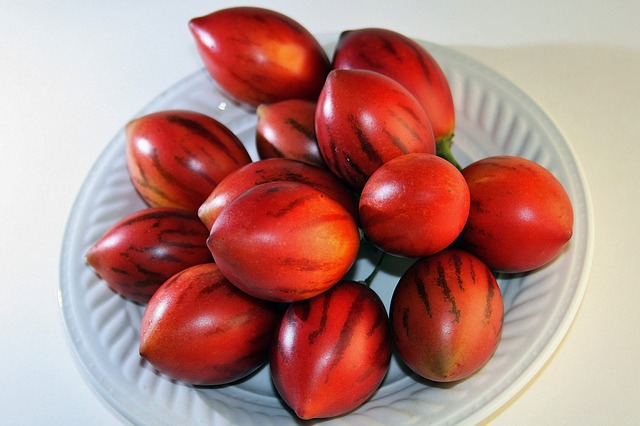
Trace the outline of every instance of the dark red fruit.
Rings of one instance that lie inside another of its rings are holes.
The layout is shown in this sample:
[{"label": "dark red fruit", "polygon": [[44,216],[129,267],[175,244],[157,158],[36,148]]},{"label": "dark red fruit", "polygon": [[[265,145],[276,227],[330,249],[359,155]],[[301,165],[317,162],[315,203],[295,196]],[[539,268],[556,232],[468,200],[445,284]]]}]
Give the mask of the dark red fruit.
[{"label": "dark red fruit", "polygon": [[140,303],[146,303],[159,287],[163,283],[174,274],[188,267],[203,263],[211,262],[212,258],[206,244],[208,230],[194,213],[172,208],[149,208],[128,215],[111,227],[87,252],[86,260],[113,290],[127,298]]},{"label": "dark red fruit", "polygon": [[274,383],[278,392],[301,419],[333,417],[344,414],[360,406],[377,390],[389,367],[391,352],[391,342],[387,313],[380,299],[374,291],[360,283],[343,281],[321,294],[309,300],[293,303],[287,310],[278,329],[275,343],[271,349],[270,366]]},{"label": "dark red fruit", "polygon": [[373,173],[365,185],[361,194],[359,205],[360,223],[369,240],[386,252],[405,257],[421,257],[430,255],[444,249],[454,242],[464,227],[468,216],[470,199],[467,184],[459,170],[449,162],[433,154],[416,153],[404,155],[391,160],[383,165]]},{"label": "dark red fruit", "polygon": [[223,276],[215,264],[209,263],[188,268],[174,276],[161,286],[151,299],[143,314],[140,332],[140,354],[161,372],[176,380],[196,385],[219,385],[234,382],[253,372],[267,360],[272,337],[280,317],[279,309],[275,305],[252,297],[240,291]]},{"label": "dark red fruit", "polygon": [[462,250],[447,249],[434,255],[420,259],[403,274],[392,296],[390,314],[393,340],[400,356],[411,369],[421,376],[433,381],[448,382],[464,379],[480,369],[491,357],[500,340],[504,309],[500,289],[492,273],[480,259]]},{"label": "dark red fruit", "polygon": [[316,104],[312,101],[296,99],[292,99],[270,104],[262,104],[257,109],[256,145],[259,156],[263,159],[274,158],[287,158],[304,162],[320,167],[326,167],[320,153],[315,135],[314,121]]},{"label": "dark red fruit", "polygon": [[229,173],[250,162],[251,158],[239,139],[225,126],[211,117],[192,111],[170,110],[145,115],[130,122],[126,127],[126,154],[128,170],[135,188],[146,203],[153,207],[177,207],[196,213],[198,208],[219,182]]},{"label": "dark red fruit", "polygon": [[471,207],[467,223],[460,236],[465,248],[477,255],[493,270],[508,273],[526,272],[543,266],[558,256],[572,236],[573,220],[573,211],[571,201],[563,186],[551,172],[534,162],[520,157],[508,156],[498,156],[482,159],[466,167],[462,172],[468,184],[471,198]]},{"label": "dark red fruit", "polygon": [[353,216],[340,204],[322,192],[308,185],[296,182],[278,181],[255,186],[230,202],[222,211],[213,224],[208,245],[219,268],[228,279],[242,290],[254,296],[277,302],[289,302],[307,299],[325,291],[339,281],[351,267],[357,256],[359,248],[359,232]]},{"label": "dark red fruit", "polygon": [[438,154],[460,168],[450,152],[450,148],[455,128],[455,111],[451,91],[446,77],[439,64],[424,46],[404,35],[391,30],[379,28],[365,28],[342,32],[333,57],[333,66],[337,69],[365,69],[381,73],[399,82],[413,94],[426,111],[434,132]]},{"label": "dark red fruit", "polygon": [[333,70],[328,77],[317,104],[315,120],[316,135],[322,156],[329,169],[355,189],[361,190],[369,176],[384,163],[398,156],[416,152],[435,153],[434,135],[428,118],[424,110],[410,92],[394,80],[379,73],[363,70]]},{"label": "dark red fruit", "polygon": [[325,78],[331,67],[329,59],[318,41],[300,24],[289,17],[275,11],[256,7],[235,7],[219,10],[208,15],[192,19],[188,25],[194,37],[198,51],[206,67],[214,79],[229,96],[252,107],[265,103],[272,103],[287,99],[304,99],[315,100],[321,89]]},{"label": "dark red fruit", "polygon": [[260,160],[249,164],[239,169],[228,176],[215,188],[199,209],[198,214],[200,218],[209,229],[224,207],[247,190],[264,183],[278,181],[287,181],[307,184],[325,193],[331,198],[338,202],[356,218],[358,214],[358,209],[356,197],[346,186],[343,182],[325,168],[321,168],[298,161],[280,158],[275,159]]}]

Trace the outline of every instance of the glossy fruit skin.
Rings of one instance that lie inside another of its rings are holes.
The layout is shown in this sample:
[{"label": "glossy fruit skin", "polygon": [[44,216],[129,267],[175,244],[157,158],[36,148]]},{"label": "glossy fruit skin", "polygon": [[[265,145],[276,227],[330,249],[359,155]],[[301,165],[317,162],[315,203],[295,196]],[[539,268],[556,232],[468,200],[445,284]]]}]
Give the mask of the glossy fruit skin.
[{"label": "glossy fruit skin", "polygon": [[142,317],[140,333],[140,355],[161,372],[176,380],[195,385],[220,385],[234,382],[248,375],[267,361],[273,334],[281,316],[280,310],[273,304],[252,297],[240,291],[225,278],[213,262],[188,268],[172,277],[160,287],[147,306]]},{"label": "glossy fruit skin", "polygon": [[111,227],[86,253],[86,261],[114,291],[131,300],[141,303],[146,303],[160,286],[170,277],[181,270],[191,266],[212,261],[212,257],[206,245],[208,231],[195,214],[180,209],[170,208],[146,208],[126,216]]},{"label": "glossy fruit skin", "polygon": [[391,30],[379,28],[362,28],[341,33],[333,58],[333,67],[337,69],[366,69],[381,73],[399,82],[411,92],[425,109],[430,120],[436,140],[452,137],[455,127],[455,114],[452,96],[446,76],[437,62],[425,47],[408,37]]},{"label": "glossy fruit skin", "polygon": [[389,367],[392,348],[387,313],[380,299],[374,291],[359,282],[342,281],[326,292],[311,299],[291,304],[285,313],[277,331],[276,340],[271,350],[270,365],[273,381],[280,395],[301,419],[333,417],[344,414],[356,408],[363,403],[377,390]]},{"label": "glossy fruit skin", "polygon": [[278,181],[263,184],[250,189],[235,199],[224,208],[214,223],[207,242],[215,261],[224,275],[235,285],[253,296],[276,302],[291,302],[312,297],[326,290],[337,283],[351,267],[357,256],[359,248],[359,232],[353,216],[340,204],[322,192],[308,185],[295,182]]},{"label": "glossy fruit skin", "polygon": [[223,208],[233,200],[249,189],[268,182],[281,181],[287,181],[307,184],[325,193],[330,197],[338,202],[356,218],[358,214],[358,203],[354,194],[338,178],[325,168],[321,168],[299,161],[281,158],[260,160],[246,165],[227,176],[212,192],[198,210],[198,214],[203,223],[210,229]]},{"label": "glossy fruit skin", "polygon": [[293,19],[272,10],[254,7],[234,7],[219,10],[208,15],[192,19],[189,23],[189,27],[195,40],[197,49],[207,69],[217,83],[229,96],[246,105],[254,108],[263,103],[270,103],[293,98],[315,100],[320,92],[325,78],[331,67],[330,61],[322,47],[309,31]]},{"label": "glossy fruit skin", "polygon": [[288,158],[308,163],[320,167],[326,167],[320,153],[315,134],[315,128],[314,124],[316,103],[312,101],[297,99],[292,99],[270,104],[263,104],[257,107],[256,146],[260,159],[277,158]]},{"label": "glossy fruit skin", "polygon": [[385,252],[400,256],[417,258],[434,254],[444,249],[454,242],[464,227],[469,213],[470,197],[466,181],[458,169],[447,161],[433,154],[416,153],[401,156],[389,161],[375,171],[364,186],[359,203],[360,223],[368,239]]},{"label": "glossy fruit skin", "polygon": [[538,164],[525,158],[510,156],[496,156],[482,159],[465,167],[462,173],[470,188],[471,206],[468,221],[460,236],[464,247],[479,257],[493,270],[508,273],[519,273],[536,269],[548,263],[558,255],[569,241],[572,235],[573,221],[573,211],[571,201],[563,186],[553,174]]},{"label": "glossy fruit skin", "polygon": [[386,162],[401,155],[416,152],[435,153],[435,141],[429,120],[424,110],[413,96],[401,85],[390,78],[376,72],[364,70],[333,70],[329,75],[317,103],[315,120],[316,136],[321,153],[328,168],[350,185],[356,190],[361,190],[369,176],[379,167]]},{"label": "glossy fruit skin", "polygon": [[224,125],[211,117],[196,112],[180,110],[167,110],[146,115],[129,122],[126,127],[126,157],[128,170],[135,188],[145,202],[152,207],[175,207],[195,212],[217,184],[229,173],[250,162],[251,158],[239,139]]},{"label": "glossy fruit skin", "polygon": [[492,273],[481,260],[469,253],[458,249],[446,249],[434,255],[419,259],[403,274],[392,296],[390,311],[390,320],[394,344],[404,362],[417,374],[429,380],[440,382],[450,382],[464,379],[480,369],[491,357],[501,338],[504,310],[501,292]]}]

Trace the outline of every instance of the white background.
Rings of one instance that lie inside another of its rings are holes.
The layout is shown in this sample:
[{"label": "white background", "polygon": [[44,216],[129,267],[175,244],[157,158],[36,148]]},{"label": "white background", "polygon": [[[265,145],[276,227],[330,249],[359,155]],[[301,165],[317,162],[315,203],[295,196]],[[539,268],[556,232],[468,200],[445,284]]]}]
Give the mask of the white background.
[{"label": "white background", "polygon": [[[116,425],[120,420],[101,402],[81,376],[67,345],[57,299],[59,256],[65,224],[77,192],[94,161],[123,124],[163,90],[202,66],[187,28],[188,20],[224,7],[244,4],[230,1],[163,0],[109,1],[65,0],[0,0],[0,315],[0,403],[3,424]],[[596,240],[592,273],[581,309],[558,351],[528,386],[486,422],[493,425],[554,424],[637,424],[640,420],[640,330],[640,284],[637,271],[638,263],[640,196],[638,189],[640,144],[640,3],[636,0],[450,1],[327,1],[251,2],[286,13],[317,34],[367,26],[387,27],[415,37],[452,47],[489,65],[527,92],[551,117],[574,150],[586,174],[595,208]]]}]

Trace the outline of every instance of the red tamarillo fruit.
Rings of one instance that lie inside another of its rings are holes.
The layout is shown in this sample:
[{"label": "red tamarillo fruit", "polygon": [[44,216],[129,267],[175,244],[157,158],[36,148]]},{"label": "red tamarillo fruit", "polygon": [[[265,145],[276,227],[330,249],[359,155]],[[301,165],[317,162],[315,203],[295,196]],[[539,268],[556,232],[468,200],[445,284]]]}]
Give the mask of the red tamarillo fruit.
[{"label": "red tamarillo fruit", "polygon": [[217,83],[229,96],[246,105],[254,108],[263,103],[271,103],[292,98],[316,100],[331,66],[330,62],[322,47],[309,31],[293,19],[275,11],[256,7],[233,7],[219,10],[208,15],[192,19],[189,24],[197,48],[206,68]]},{"label": "red tamarillo fruit", "polygon": [[322,156],[329,169],[355,189],[361,190],[369,176],[384,163],[398,156],[416,152],[435,153],[435,145],[433,133],[428,117],[413,95],[396,81],[379,73],[363,70],[339,70],[330,72],[317,103],[315,121],[316,135]]},{"label": "red tamarillo fruit", "polygon": [[474,255],[458,249],[446,249],[434,255],[419,259],[403,274],[392,296],[390,311],[390,317],[393,340],[400,356],[409,367],[419,375],[433,381],[448,382],[464,379],[480,369],[491,357],[500,340],[504,310],[500,288],[488,267]]},{"label": "red tamarillo fruit", "polygon": [[249,154],[241,142],[226,126],[209,116],[195,112],[179,110],[168,110],[149,114],[131,121],[126,127],[126,157],[128,169],[133,185],[144,201],[152,207],[176,207],[195,212],[215,187],[226,175],[251,161]]},{"label": "red tamarillo fruit", "polygon": [[140,303],[146,303],[161,284],[177,272],[194,265],[211,262],[212,258],[206,244],[208,230],[194,213],[174,208],[147,208],[124,217],[110,228],[86,253],[87,262],[113,290],[127,298]]},{"label": "red tamarillo fruit", "polygon": [[378,28],[364,28],[341,32],[333,59],[333,67],[339,69],[366,69],[378,72],[396,80],[410,91],[426,111],[432,126],[436,142],[437,154],[448,160],[458,168],[460,167],[450,151],[455,129],[455,111],[451,92],[447,78],[436,60],[423,45],[404,35],[388,29]]},{"label": "red tamarillo fruit", "polygon": [[270,366],[273,380],[278,392],[299,417],[303,419],[332,417],[344,414],[360,406],[376,391],[388,370],[391,356],[391,341],[387,314],[384,306],[375,292],[363,284],[350,281],[341,281],[329,290],[311,299],[291,304],[283,316],[271,351]]}]

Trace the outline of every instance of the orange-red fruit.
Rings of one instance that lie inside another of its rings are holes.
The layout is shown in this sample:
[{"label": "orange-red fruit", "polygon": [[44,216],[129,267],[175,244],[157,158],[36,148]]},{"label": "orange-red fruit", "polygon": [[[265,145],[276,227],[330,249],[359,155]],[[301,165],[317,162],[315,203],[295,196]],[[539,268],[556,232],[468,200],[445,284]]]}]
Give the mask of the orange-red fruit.
[{"label": "orange-red fruit", "polygon": [[286,311],[277,332],[276,339],[271,351],[270,366],[275,387],[284,400],[301,419],[334,417],[347,413],[364,403],[378,388],[388,369],[392,350],[387,314],[384,306],[375,292],[362,284],[350,281],[342,281],[327,291],[309,300],[293,303]]},{"label": "orange-red fruit", "polygon": [[330,72],[317,103],[315,121],[317,141],[323,158],[329,169],[357,190],[361,190],[369,176],[384,163],[398,156],[416,152],[435,153],[435,141],[430,122],[424,110],[413,95],[399,83],[392,79],[376,72],[364,70],[346,70],[338,69]]},{"label": "orange-red fruit", "polygon": [[421,257],[430,255],[444,249],[456,240],[465,225],[469,212],[470,201],[469,192],[465,179],[457,168],[447,161],[432,154],[417,153],[400,156],[384,164],[373,173],[363,188],[359,203],[360,223],[369,240],[386,252],[396,255],[408,257]]},{"label": "orange-red fruit", "polygon": [[306,184],[320,190],[339,203],[356,218],[358,214],[358,205],[354,194],[334,175],[325,168],[321,168],[295,160],[279,158],[260,160],[246,165],[227,176],[212,192],[199,208],[198,214],[203,223],[210,229],[223,208],[233,200],[249,189],[268,182],[279,181],[288,181]]},{"label": "orange-red fruit", "polygon": [[219,385],[234,382],[253,372],[267,360],[270,343],[280,317],[279,309],[273,304],[250,296],[240,291],[223,276],[215,264],[209,263],[188,268],[172,277],[158,289],[145,309],[142,319],[140,333],[140,354],[161,372],[176,380],[196,385]]},{"label": "orange-red fruit", "polygon": [[320,167],[326,167],[320,153],[315,135],[314,121],[316,104],[312,101],[297,99],[292,99],[270,104],[263,104],[257,107],[256,145],[259,156],[263,159],[272,158],[287,158],[302,161]]},{"label": "orange-red fruit", "polygon": [[455,114],[452,96],[447,79],[438,63],[424,47],[410,38],[391,30],[379,28],[364,28],[342,32],[333,57],[333,67],[339,69],[366,69],[378,72],[394,79],[408,89],[425,109],[430,120],[436,140],[452,136],[455,128]]},{"label": "orange-red fruit", "polygon": [[149,208],[127,215],[111,227],[87,252],[86,260],[109,286],[118,293],[131,300],[145,304],[160,286],[174,274],[188,267],[212,261],[212,257],[206,245],[208,230],[193,213],[173,208]]},{"label": "orange-red fruit", "polygon": [[207,241],[215,261],[224,275],[242,290],[256,297],[279,302],[290,302],[310,298],[326,290],[337,283],[351,267],[355,260],[359,249],[359,233],[353,216],[340,204],[321,191],[302,183],[281,181],[262,184],[250,189],[235,199],[224,208],[214,223]]},{"label": "orange-red fruit", "polygon": [[427,379],[439,382],[450,382],[464,379],[480,369],[490,358],[498,345],[502,329],[504,308],[500,290],[489,268],[475,256],[459,249],[447,249],[434,255],[420,259],[405,272],[398,283],[391,300],[390,317],[393,340],[401,358],[414,372]]},{"label": "orange-red fruit", "polygon": [[231,97],[254,108],[263,103],[270,103],[293,98],[316,100],[331,66],[329,60],[321,45],[303,26],[291,18],[275,11],[256,7],[234,7],[219,10],[208,15],[192,19],[189,26],[195,40],[197,49],[207,69],[219,86]]},{"label": "orange-red fruit", "polygon": [[224,125],[211,117],[197,112],[180,110],[167,110],[146,115],[129,122],[126,127],[126,157],[128,169],[133,185],[144,201],[152,207],[173,207],[185,209],[196,213],[198,208],[219,182],[229,173],[250,162],[251,158],[239,139]]},{"label": "orange-red fruit", "polygon": [[461,171],[468,184],[471,198],[471,207],[467,223],[460,236],[465,248],[480,257],[492,270],[509,273],[526,272],[543,266],[556,258],[571,238],[573,230],[573,211],[570,198],[560,182],[552,173],[540,165],[528,159],[512,156],[495,156],[482,159],[466,167]]}]

